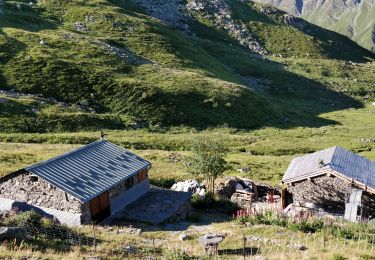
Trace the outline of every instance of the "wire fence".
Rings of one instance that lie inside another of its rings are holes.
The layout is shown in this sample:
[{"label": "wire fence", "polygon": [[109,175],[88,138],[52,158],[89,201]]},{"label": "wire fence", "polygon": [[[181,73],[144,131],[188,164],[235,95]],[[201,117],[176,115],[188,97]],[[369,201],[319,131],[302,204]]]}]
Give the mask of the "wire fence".
[{"label": "wire fence", "polygon": [[[198,258],[204,256],[219,259],[283,259],[319,257],[323,254],[340,255],[352,257],[362,255],[375,257],[375,239],[374,224],[368,224],[367,229],[357,233],[349,239],[345,238],[345,231],[349,234],[350,230],[342,229],[342,236],[336,236],[324,231],[312,233],[293,232],[282,228],[274,227],[273,231],[266,234],[261,233],[262,226],[250,228],[244,227],[243,231],[249,231],[244,235],[230,234],[212,251],[208,252],[198,241],[198,237],[205,233],[192,233],[184,241],[180,241],[177,234],[175,239],[148,238],[135,232],[131,234],[133,238],[129,240],[126,234],[121,236],[120,231],[112,227],[100,227],[96,226],[86,227],[84,233],[81,228],[73,228],[55,224],[47,226],[43,226],[27,223],[22,226],[27,232],[26,240],[38,240],[43,239],[49,243],[51,247],[69,251],[72,247],[81,248],[86,248],[85,252],[90,255],[102,255],[120,257],[131,259],[181,259]],[[249,235],[253,229],[255,230],[253,235]]]}]

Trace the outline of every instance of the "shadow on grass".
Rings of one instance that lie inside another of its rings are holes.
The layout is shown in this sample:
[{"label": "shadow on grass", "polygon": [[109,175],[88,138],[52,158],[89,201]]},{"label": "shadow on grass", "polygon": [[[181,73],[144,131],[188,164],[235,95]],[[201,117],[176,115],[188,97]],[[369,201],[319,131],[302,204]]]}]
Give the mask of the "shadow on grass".
[{"label": "shadow on grass", "polygon": [[260,251],[260,249],[256,247],[244,247],[246,248],[226,249],[219,249],[218,251],[218,255],[228,255],[245,256],[250,256],[257,255]]},{"label": "shadow on grass", "polygon": [[[237,97],[233,97],[232,107],[225,107],[224,102],[215,107],[210,107],[205,101],[209,97],[196,93],[177,93],[178,95],[161,91],[157,97],[143,100],[149,104],[160,101],[155,107],[165,107],[169,103],[164,117],[157,119],[164,125],[187,125],[200,129],[225,125],[230,127],[248,129],[268,126],[286,129],[302,126],[307,127],[318,127],[336,124],[338,122],[319,117],[320,114],[349,108],[360,108],[364,106],[358,101],[347,95],[334,91],[326,85],[312,79],[290,72],[285,65],[268,60],[264,60],[239,44],[227,32],[202,23],[192,18],[188,21],[191,30],[196,36],[192,37],[165,24],[151,20],[144,21],[153,31],[163,37],[163,41],[174,50],[174,54],[190,69],[199,69],[206,72],[213,77],[247,86],[254,95],[248,95],[241,91]],[[360,62],[368,61],[367,56],[372,57],[373,55],[345,37],[306,22],[310,30],[310,34],[324,42],[323,54],[327,57],[342,60],[352,60]],[[236,2],[236,11],[241,11],[239,17],[248,15],[248,19],[275,26],[275,20],[247,5],[243,11]],[[272,85],[262,90],[243,80],[245,78],[254,78],[272,80]],[[127,15],[145,19],[144,12],[135,7],[125,11]],[[111,1],[115,5],[124,9],[124,1]],[[340,44],[333,46],[330,38],[339,39]],[[340,50],[357,48],[358,51],[347,53]],[[245,99],[249,102],[248,106],[244,105]],[[232,75],[238,75],[235,80]],[[185,106],[186,102],[192,106]],[[198,49],[199,55],[195,55]],[[221,73],[223,69],[227,73]],[[141,116],[140,112],[137,116]]]},{"label": "shadow on grass", "polygon": [[203,231],[207,229],[211,224],[218,223],[222,223],[231,220],[231,217],[227,215],[221,213],[204,211],[199,211],[199,220],[195,221],[183,220],[169,223],[157,224],[153,224],[131,220],[128,220],[124,218],[118,218],[112,221],[110,225],[122,227],[129,227],[138,228],[146,232],[169,231],[185,231],[189,229],[193,229],[197,231]]}]

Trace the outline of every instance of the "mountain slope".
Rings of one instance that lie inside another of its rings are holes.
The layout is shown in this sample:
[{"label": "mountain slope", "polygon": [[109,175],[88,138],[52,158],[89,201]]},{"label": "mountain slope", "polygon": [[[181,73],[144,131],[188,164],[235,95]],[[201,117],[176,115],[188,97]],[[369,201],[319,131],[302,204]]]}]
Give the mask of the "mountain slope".
[{"label": "mountain slope", "polygon": [[356,0],[331,0],[327,1],[305,0],[253,0],[256,2],[270,4],[287,12],[293,15],[301,17],[315,24],[335,31],[347,36],[362,46],[371,50],[375,51],[375,1],[373,0],[360,1]]},{"label": "mountain slope", "polygon": [[[303,122],[320,112],[360,104],[348,94],[358,93],[353,86],[340,94],[333,84],[329,85],[302,74],[299,70],[288,69],[286,58],[300,59],[307,67],[334,59],[327,72],[337,65],[352,61],[361,62],[356,69],[360,72],[370,70],[372,65],[364,62],[373,60],[372,54],[344,37],[317,27],[268,7],[242,3],[238,1],[191,1],[187,3],[171,0],[166,5],[164,1],[117,0],[69,1],[43,0],[33,4],[26,1],[4,1],[0,18],[0,89],[13,89],[18,92],[40,94],[47,98],[54,98],[50,104],[33,97],[31,101],[17,100],[5,95],[2,110],[10,106],[21,106],[27,104],[28,108],[22,113],[0,113],[3,131],[71,131],[70,115],[79,113],[79,119],[87,122],[98,119],[98,124],[88,125],[88,129],[121,128],[131,125],[185,125],[199,127],[226,125],[233,127],[246,128],[277,123],[302,103],[311,102],[311,108],[292,113]],[[364,79],[361,88],[364,95],[372,95],[370,88],[372,79]],[[39,125],[40,127],[25,130],[19,126],[20,118],[27,119],[26,125]],[[343,71],[350,77],[354,70],[348,64]],[[330,99],[334,106],[325,104],[324,98]],[[304,100],[308,94],[313,100]],[[62,107],[71,106],[68,111]],[[52,127],[58,121],[59,127]],[[80,109],[87,106],[92,109]],[[29,110],[38,111],[32,114]]]}]

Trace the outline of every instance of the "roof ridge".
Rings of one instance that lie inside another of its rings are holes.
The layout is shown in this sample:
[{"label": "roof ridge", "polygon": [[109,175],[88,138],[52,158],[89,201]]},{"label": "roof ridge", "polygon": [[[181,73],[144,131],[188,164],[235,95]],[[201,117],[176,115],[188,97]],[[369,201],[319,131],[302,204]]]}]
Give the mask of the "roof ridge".
[{"label": "roof ridge", "polygon": [[71,155],[75,153],[83,150],[93,146],[97,144],[106,142],[111,143],[105,140],[99,140],[82,146],[67,152],[63,154],[57,156],[32,165],[24,168],[28,171],[36,167],[52,162],[67,156]]}]

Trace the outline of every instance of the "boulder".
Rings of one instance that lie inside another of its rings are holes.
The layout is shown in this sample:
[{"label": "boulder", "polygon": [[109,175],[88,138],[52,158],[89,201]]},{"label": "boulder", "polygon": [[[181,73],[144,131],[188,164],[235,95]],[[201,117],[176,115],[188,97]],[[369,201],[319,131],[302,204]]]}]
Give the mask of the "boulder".
[{"label": "boulder", "polygon": [[183,182],[178,182],[174,184],[171,188],[172,190],[177,191],[189,192],[196,193],[201,191],[200,185],[199,185],[198,181],[194,180],[187,180]]},{"label": "boulder", "polygon": [[0,240],[15,239],[26,239],[26,237],[27,233],[25,229],[17,227],[0,227]]},{"label": "boulder", "polygon": [[216,190],[218,194],[227,198],[230,198],[232,195],[236,190],[236,185],[238,182],[237,178],[235,177],[229,177],[223,182],[225,183],[220,183],[216,188]]},{"label": "boulder", "polygon": [[179,240],[181,241],[185,241],[191,238],[190,237],[188,234],[184,233],[183,233],[179,235]]},{"label": "boulder", "polygon": [[225,237],[225,235],[219,234],[207,234],[203,236],[198,238],[198,242],[204,246],[204,247],[209,246],[216,245],[223,241]]}]

